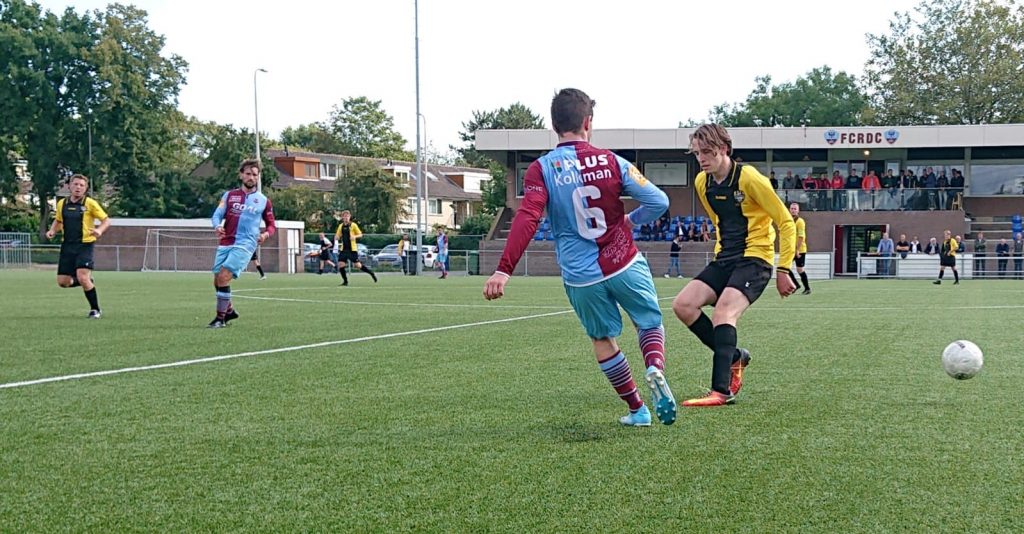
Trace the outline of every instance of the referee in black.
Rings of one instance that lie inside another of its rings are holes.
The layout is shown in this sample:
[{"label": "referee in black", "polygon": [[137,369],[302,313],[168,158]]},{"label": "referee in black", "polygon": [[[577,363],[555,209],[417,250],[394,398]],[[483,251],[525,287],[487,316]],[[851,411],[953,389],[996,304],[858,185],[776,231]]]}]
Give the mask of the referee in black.
[{"label": "referee in black", "polygon": [[[52,240],[58,231],[63,230],[63,238],[59,257],[57,281],[58,285],[65,288],[81,286],[90,307],[88,318],[99,319],[101,315],[96,289],[91,274],[94,265],[93,248],[95,241],[105,233],[111,222],[107,214],[96,200],[86,195],[90,183],[85,175],[75,174],[69,180],[70,197],[57,201],[55,220],[45,235]],[[99,227],[94,223],[100,221]]]}]

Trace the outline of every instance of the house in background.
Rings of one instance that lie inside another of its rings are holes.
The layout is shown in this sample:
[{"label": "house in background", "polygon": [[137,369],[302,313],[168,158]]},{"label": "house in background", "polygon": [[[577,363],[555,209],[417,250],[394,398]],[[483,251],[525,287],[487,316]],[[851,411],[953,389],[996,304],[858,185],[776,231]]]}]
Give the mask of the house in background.
[{"label": "house in background", "polygon": [[[416,227],[418,175],[415,162],[317,153],[293,150],[270,149],[265,152],[272,159],[279,175],[271,187],[277,190],[302,185],[324,193],[326,199],[334,192],[336,180],[344,179],[345,163],[352,161],[370,161],[386,172],[403,179],[409,187],[405,207],[406,213],[396,223],[396,230],[412,230]],[[466,217],[480,213],[482,208],[481,186],[492,177],[486,169],[467,167],[425,164],[426,194],[419,207],[426,216],[428,232],[436,225],[443,225],[457,230]]]}]

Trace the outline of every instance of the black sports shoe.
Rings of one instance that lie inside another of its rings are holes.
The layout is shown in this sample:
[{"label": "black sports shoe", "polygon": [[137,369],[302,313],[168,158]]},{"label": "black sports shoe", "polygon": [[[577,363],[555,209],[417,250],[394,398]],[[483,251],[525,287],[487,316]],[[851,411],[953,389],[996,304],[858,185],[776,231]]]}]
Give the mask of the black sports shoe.
[{"label": "black sports shoe", "polygon": [[240,317],[238,313],[233,309],[230,309],[225,315],[224,321],[225,325],[232,320],[236,319]]},{"label": "black sports shoe", "polygon": [[934,281],[933,282],[934,285],[939,285],[941,284],[941,280],[936,280]]},{"label": "black sports shoe", "polygon": [[89,313],[87,317],[90,319],[100,319],[101,317],[101,312],[102,311],[93,309]]},{"label": "black sports shoe", "polygon": [[811,294],[811,290],[810,288],[806,288],[802,293],[804,295],[806,295]]},{"label": "black sports shoe", "polygon": [[340,286],[338,287],[343,286],[347,286],[350,284],[346,281],[344,282],[338,285]]},{"label": "black sports shoe", "polygon": [[220,319],[215,319],[208,324],[207,328],[211,328],[215,329],[219,328],[223,328],[227,326],[226,322]]}]

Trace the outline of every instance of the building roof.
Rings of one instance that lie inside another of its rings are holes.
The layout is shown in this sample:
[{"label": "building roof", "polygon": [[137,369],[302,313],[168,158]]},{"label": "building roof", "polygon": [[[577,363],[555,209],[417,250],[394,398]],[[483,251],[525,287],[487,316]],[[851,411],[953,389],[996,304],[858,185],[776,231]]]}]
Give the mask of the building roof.
[{"label": "building roof", "polygon": [[[489,175],[489,170],[471,167],[425,164],[427,179],[427,196],[431,198],[440,198],[448,200],[461,200],[478,201],[482,198],[480,193],[466,191],[448,177],[449,175],[466,174],[478,174]],[[381,167],[409,167],[411,191],[415,193],[417,185],[416,163],[407,161],[320,153],[297,150],[270,149],[266,151],[268,156],[274,159],[286,157],[295,157],[316,159],[322,163],[335,163],[342,164],[353,161],[366,161]],[[278,177],[271,187],[279,189],[295,186],[306,186],[318,191],[334,191],[334,179],[316,179],[298,178],[287,173],[287,170],[276,166]]]}]

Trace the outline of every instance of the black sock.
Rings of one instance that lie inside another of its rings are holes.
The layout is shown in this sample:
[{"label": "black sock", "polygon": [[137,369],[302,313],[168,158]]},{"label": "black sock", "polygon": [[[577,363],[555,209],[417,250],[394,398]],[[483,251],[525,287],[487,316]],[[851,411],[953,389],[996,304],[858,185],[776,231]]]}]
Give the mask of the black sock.
[{"label": "black sock", "polygon": [[100,310],[98,302],[97,292],[95,286],[93,288],[84,292],[85,297],[89,303],[91,310]]},{"label": "black sock", "polygon": [[944,270],[943,270],[939,272],[938,278],[941,280],[943,278],[944,274]]},{"label": "black sock", "polygon": [[714,327],[709,317],[705,313],[701,312],[697,320],[687,327],[698,337],[699,340],[709,348],[713,350],[715,349],[715,340]]},{"label": "black sock", "polygon": [[958,272],[955,268],[953,271],[955,282],[958,282],[959,280]]},{"label": "black sock", "polygon": [[348,279],[346,267],[339,267],[339,272],[343,280],[343,283],[348,283]]},{"label": "black sock", "polygon": [[261,277],[266,275],[264,273],[264,272],[261,266],[262,265],[257,265],[256,268],[259,273]]},{"label": "black sock", "polygon": [[731,365],[737,350],[736,346],[737,342],[736,328],[728,323],[714,327],[715,346],[712,373],[712,389],[727,395],[731,394],[730,388],[731,378]]},{"label": "black sock", "polygon": [[788,272],[789,277],[793,283],[796,287],[798,290],[800,287],[800,285],[796,278],[797,277],[793,274],[793,270]]},{"label": "black sock", "polygon": [[364,265],[363,264],[360,268],[361,271],[366,273],[370,275],[374,281],[375,282],[377,281],[377,277],[376,277],[374,272]]},{"label": "black sock", "polygon": [[806,273],[807,272],[800,272],[799,274],[800,278],[804,285],[805,289],[810,290],[808,277]]},{"label": "black sock", "polygon": [[74,276],[71,278],[72,282],[71,285],[68,287],[76,287],[80,286],[79,280],[78,280],[76,276]]}]

